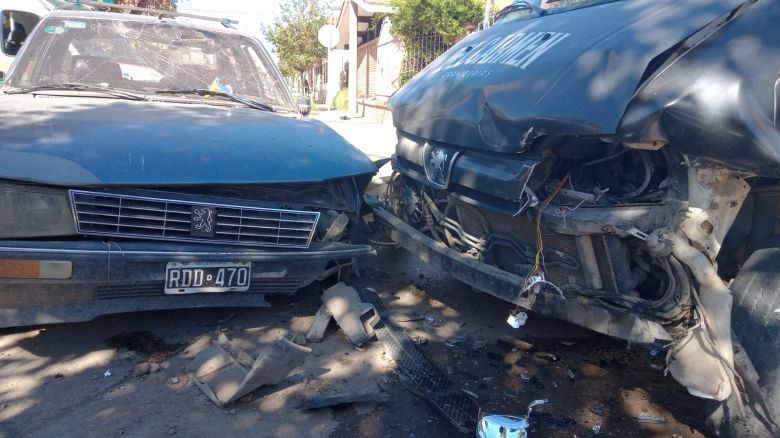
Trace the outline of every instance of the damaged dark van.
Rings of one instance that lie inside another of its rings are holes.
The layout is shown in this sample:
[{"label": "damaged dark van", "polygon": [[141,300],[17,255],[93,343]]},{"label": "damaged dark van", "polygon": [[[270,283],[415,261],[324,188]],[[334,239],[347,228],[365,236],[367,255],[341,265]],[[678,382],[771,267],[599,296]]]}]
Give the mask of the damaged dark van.
[{"label": "damaged dark van", "polygon": [[668,371],[692,394],[711,400],[713,427],[725,436],[777,436],[780,411],[780,128],[777,121],[780,108],[780,4],[770,0],[582,0],[538,3],[519,0],[497,15],[495,24],[462,40],[407,83],[389,100],[399,141],[392,161],[394,172],[385,195],[374,201],[375,215],[397,243],[476,289],[507,300],[507,314],[514,306],[566,320],[595,331],[667,352]]}]

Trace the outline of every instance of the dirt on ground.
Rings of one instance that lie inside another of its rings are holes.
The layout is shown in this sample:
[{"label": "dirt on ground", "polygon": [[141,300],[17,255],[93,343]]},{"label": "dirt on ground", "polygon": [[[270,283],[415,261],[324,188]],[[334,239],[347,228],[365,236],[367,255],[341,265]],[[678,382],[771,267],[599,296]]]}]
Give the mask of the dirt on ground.
[{"label": "dirt on ground", "polygon": [[[314,284],[292,296],[270,297],[271,308],[194,309],[105,316],[91,322],[0,330],[0,437],[39,436],[48,437],[193,436],[247,435],[275,437],[419,437],[464,436],[443,415],[400,383],[396,366],[376,339],[359,349],[348,342],[333,322],[321,343],[308,344],[313,353],[279,385],[259,388],[235,403],[220,409],[209,400],[184,371],[196,351],[221,331],[252,356],[278,337],[306,333],[321,302],[319,296],[325,284]],[[531,314],[525,326],[514,330],[505,322],[512,306],[435,272],[405,251],[386,248],[368,262],[360,277],[348,282],[357,288],[373,288],[419,349],[451,379],[456,387],[474,395],[485,414],[523,415],[529,402],[548,398],[549,402],[535,409],[530,437],[634,436],[639,437],[704,437],[705,402],[687,394],[686,390],[663,373],[664,359],[660,354],[592,333],[582,328]],[[317,395],[369,391],[386,393],[390,400],[376,405],[363,403],[311,410],[298,409],[303,398]]]}]

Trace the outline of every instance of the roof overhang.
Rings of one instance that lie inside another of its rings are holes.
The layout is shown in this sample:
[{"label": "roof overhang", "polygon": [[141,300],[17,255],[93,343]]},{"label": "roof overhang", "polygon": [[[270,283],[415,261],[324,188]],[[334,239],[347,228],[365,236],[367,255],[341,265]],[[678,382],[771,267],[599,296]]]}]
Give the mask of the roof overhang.
[{"label": "roof overhang", "polygon": [[358,18],[358,34],[359,36],[368,31],[371,24],[371,18],[376,14],[389,14],[394,12],[394,8],[385,2],[379,1],[353,0],[344,0],[342,4],[337,24],[340,36],[337,48],[345,48],[349,40],[349,9],[352,4],[356,5]]}]

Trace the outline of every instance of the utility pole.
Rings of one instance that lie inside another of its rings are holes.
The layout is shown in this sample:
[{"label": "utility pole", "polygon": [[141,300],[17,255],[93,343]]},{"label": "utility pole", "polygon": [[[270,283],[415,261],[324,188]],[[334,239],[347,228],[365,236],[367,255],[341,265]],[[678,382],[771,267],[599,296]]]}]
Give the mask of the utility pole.
[{"label": "utility pole", "polygon": [[492,9],[495,0],[486,0],[485,3],[485,10],[483,20],[483,29],[489,28],[490,24],[490,16]]}]

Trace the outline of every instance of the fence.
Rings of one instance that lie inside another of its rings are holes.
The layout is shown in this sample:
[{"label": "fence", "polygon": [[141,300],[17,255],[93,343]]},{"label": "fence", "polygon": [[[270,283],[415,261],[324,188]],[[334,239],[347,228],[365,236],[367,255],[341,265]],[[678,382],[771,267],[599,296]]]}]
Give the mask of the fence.
[{"label": "fence", "polygon": [[413,38],[404,39],[404,61],[401,71],[400,80],[401,84],[405,83],[444,52],[451,47],[438,35],[426,35]]}]

